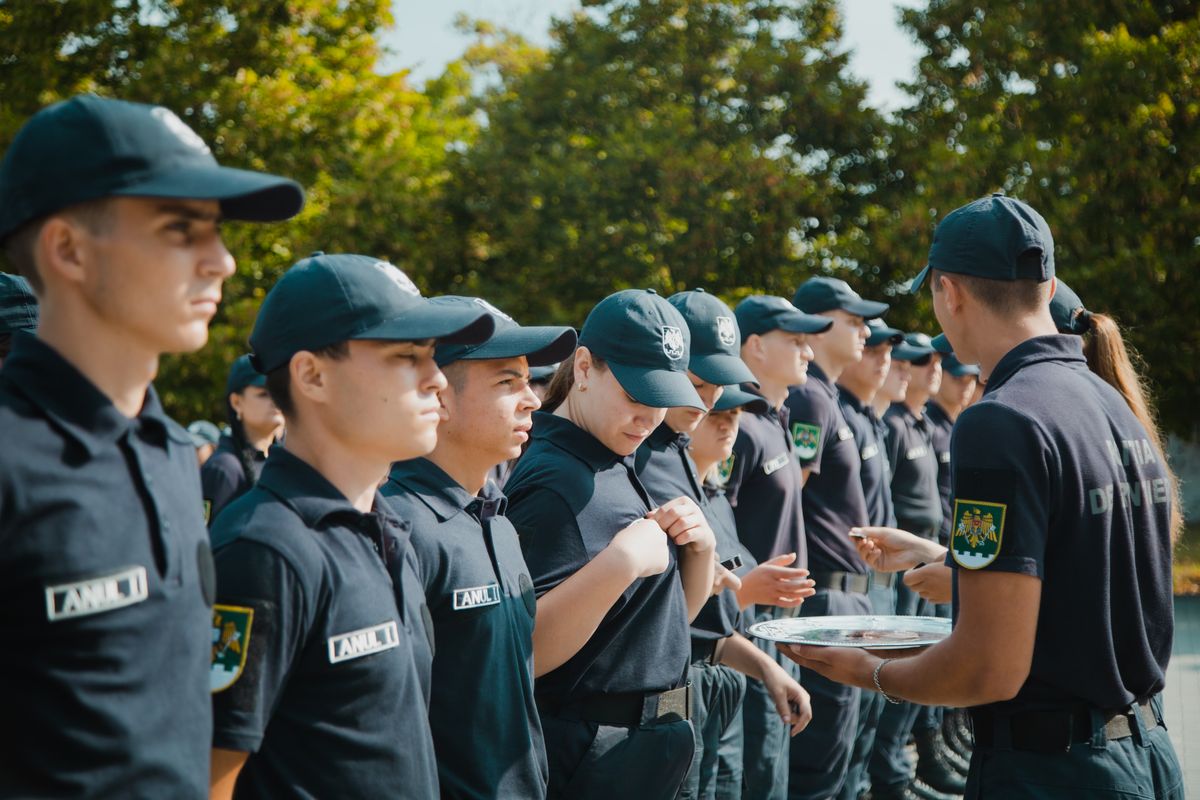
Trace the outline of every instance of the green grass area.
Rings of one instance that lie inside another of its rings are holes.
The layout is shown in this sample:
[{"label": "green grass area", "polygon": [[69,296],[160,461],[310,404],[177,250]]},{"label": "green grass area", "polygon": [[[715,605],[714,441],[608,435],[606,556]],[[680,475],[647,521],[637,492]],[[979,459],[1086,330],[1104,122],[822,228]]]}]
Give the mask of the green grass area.
[{"label": "green grass area", "polygon": [[1176,594],[1187,595],[1200,595],[1200,523],[1190,522],[1186,526],[1182,537],[1176,548],[1174,555],[1174,589]]}]

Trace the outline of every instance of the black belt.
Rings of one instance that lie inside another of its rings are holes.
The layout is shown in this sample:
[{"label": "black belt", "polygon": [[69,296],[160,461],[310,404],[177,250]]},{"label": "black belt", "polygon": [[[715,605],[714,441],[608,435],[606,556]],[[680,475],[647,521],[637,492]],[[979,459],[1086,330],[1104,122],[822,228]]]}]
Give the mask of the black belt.
[{"label": "black belt", "polygon": [[565,719],[573,719],[608,725],[641,726],[674,722],[689,719],[691,715],[691,687],[690,682],[685,686],[659,693],[622,692],[592,694],[559,702],[536,697],[538,708],[550,715]]},{"label": "black belt", "polygon": [[720,663],[721,654],[728,638],[706,639],[692,638],[691,643],[691,664],[701,663],[713,665]]},{"label": "black belt", "polygon": [[[1093,738],[1092,710],[1086,706],[1072,709],[1049,711],[1027,711],[1008,714],[981,708],[969,710],[976,746],[1048,753],[1068,751],[1071,745],[1088,742]],[[1160,724],[1149,700],[1143,700],[1124,709],[1113,711],[1099,711],[1106,740],[1113,741],[1133,736],[1133,713],[1140,716],[1145,730],[1152,730]],[[1009,741],[1008,745],[1003,744],[1006,737]]]},{"label": "black belt", "polygon": [[869,590],[870,582],[869,575],[864,573],[853,573],[838,571],[828,572],[811,572],[809,576],[814,582],[816,589],[836,590],[840,591],[865,594]]}]

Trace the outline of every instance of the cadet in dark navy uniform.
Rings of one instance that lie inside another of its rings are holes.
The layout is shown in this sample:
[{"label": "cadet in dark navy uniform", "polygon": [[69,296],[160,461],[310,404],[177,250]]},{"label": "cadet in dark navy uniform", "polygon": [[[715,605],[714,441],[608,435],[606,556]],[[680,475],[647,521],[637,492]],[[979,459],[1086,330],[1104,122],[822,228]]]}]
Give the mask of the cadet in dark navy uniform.
[{"label": "cadet in dark navy uniform", "polygon": [[541,404],[529,385],[529,369],[569,357],[577,342],[574,330],[562,327],[521,327],[493,306],[480,299],[450,296],[432,299],[432,306],[454,310],[485,309],[497,328],[491,339],[479,345],[439,345],[435,357],[449,384],[440,394],[444,417],[439,426],[437,447],[426,457],[395,464],[381,492],[412,529],[411,540],[436,639],[429,717],[437,759],[442,798],[542,798],[546,793],[547,769],[541,728],[534,700],[533,647],[535,600],[532,584],[515,530],[505,515],[507,500],[488,476],[490,469],[517,456],[529,435],[532,414]]},{"label": "cadet in dark navy uniform", "polygon": [[[803,314],[784,298],[758,295],[745,298],[734,311],[743,337],[741,355],[759,385],[744,384],[743,388],[764,398],[768,408],[743,414],[733,452],[726,492],[735,513],[739,537],[762,567],[797,569],[793,580],[807,580],[808,561],[801,496],[801,471],[794,452],[785,402],[789,386],[804,382],[812,355],[806,336],[829,330],[832,320]],[[743,707],[745,796],[757,798],[782,798],[787,796],[789,726],[780,718],[774,701],[761,683],[749,682]],[[752,621],[797,615],[799,604],[756,606]],[[797,677],[799,672],[764,639],[755,643]]]},{"label": "cadet in dark navy uniform", "polygon": [[[726,728],[740,712],[746,681],[735,678],[723,663],[733,664],[763,683],[770,697],[781,698],[786,722],[792,718],[791,705],[807,706],[807,695],[795,680],[746,638],[735,632],[741,621],[737,595],[718,580],[717,596],[709,599],[692,625],[692,659],[693,725],[696,729],[696,755],[680,796],[686,798],[713,796],[716,790],[717,750]],[[728,519],[715,518],[688,450],[691,434],[707,415],[695,408],[671,408],[660,425],[636,453],[637,474],[654,503],[666,503],[680,495],[690,497],[701,507],[717,539],[717,559],[723,561],[740,555],[742,547]],[[706,406],[713,408],[727,384],[754,383],[753,375],[739,357],[741,338],[733,312],[719,299],[701,290],[681,292],[668,299],[685,319],[692,337],[687,375]]]},{"label": "cadet in dark navy uniform", "polygon": [[694,748],[688,696],[689,624],[711,594],[715,563],[713,534],[696,502],[684,497],[656,504],[636,477],[632,455],[664,418],[667,407],[706,408],[687,377],[689,335],[685,321],[666,300],[649,291],[629,290],[610,295],[591,311],[581,331],[579,350],[559,367],[546,399],[547,412],[534,414],[533,439],[508,480],[509,515],[520,536],[538,600],[534,642],[537,701],[544,730],[550,773],[550,798],[675,797],[690,764]]},{"label": "cadet in dark navy uniform", "polygon": [[954,423],[960,413],[970,404],[979,375],[979,369],[976,365],[964,364],[952,352],[942,354],[942,379],[937,393],[926,402],[926,416],[930,424],[933,447],[938,466],[938,489],[942,504],[942,522],[938,538],[940,543],[947,544],[949,540],[951,511],[950,504],[951,491],[950,480],[950,441]]},{"label": "cadet in dark navy uniform", "polygon": [[[854,436],[840,409],[835,382],[846,367],[860,361],[869,333],[864,321],[884,314],[888,304],[864,300],[842,280],[817,276],[802,283],[793,297],[793,304],[803,312],[828,317],[832,322],[831,328],[813,341],[814,361],[809,367],[807,381],[791,388],[786,402],[791,432],[805,483],[803,508],[810,572],[818,593],[801,609],[804,616],[870,614],[869,571],[846,533],[868,520],[860,472],[861,458]],[[789,799],[826,798],[838,795],[846,776],[858,726],[859,691],[810,672],[799,677],[812,696],[815,723],[791,742]]]},{"label": "cadet in dark navy uniform", "polygon": [[[1048,308],[1054,270],[1052,237],[1044,219],[1025,203],[994,194],[951,212],[937,227],[926,270],[914,282],[914,290],[929,274],[935,313],[960,359],[978,364],[989,382],[983,399],[962,413],[956,423],[951,450],[954,525],[950,545],[956,624],[948,639],[911,658],[892,660],[842,649],[789,648],[794,657],[836,679],[926,704],[971,706],[975,743],[966,797],[1061,797],[1065,795],[1182,798],[1182,774],[1161,718],[1161,692],[1172,643],[1171,516],[1170,478],[1154,432],[1141,423],[1118,392],[1088,369],[1078,337],[1058,334]],[[885,561],[902,563],[901,554],[884,552]]]},{"label": "cadet in dark navy uniform", "polygon": [[492,318],[482,310],[434,308],[399,269],[374,257],[315,254],[290,268],[265,297],[250,337],[254,366],[268,376],[267,388],[288,422],[287,442],[273,447],[257,486],[227,507],[211,526],[219,586],[213,624],[211,681],[214,713],[213,798],[438,796],[437,772],[427,715],[433,635],[406,525],[376,490],[392,461],[428,453],[436,443],[439,408],[437,395],[447,384],[433,359],[434,340],[480,342],[492,333]]},{"label": "cadet in dark navy uniform", "polygon": [[270,446],[279,439],[283,431],[283,416],[265,388],[266,377],[252,367],[248,354],[236,358],[229,371],[226,386],[226,408],[229,433],[221,436],[216,450],[201,469],[201,481],[208,521],[214,519],[226,505],[249,490],[258,480]]},{"label": "cadet in dark navy uniform", "polygon": [[0,367],[11,350],[13,334],[19,331],[33,332],[37,329],[38,315],[37,301],[26,279],[19,276],[0,273]]},{"label": "cadet in dark navy uniform", "polygon": [[[875,318],[865,322],[870,332],[860,361],[847,365],[839,375],[837,385],[839,406],[860,455],[860,476],[869,524],[876,526],[892,526],[896,525],[890,490],[890,470],[884,453],[886,429],[871,405],[891,370],[891,350],[903,342],[903,333]],[[885,702],[877,692],[863,691],[860,698],[858,725],[843,787],[838,796],[847,800],[855,800],[871,787],[866,774],[878,724]],[[869,597],[874,614],[889,615],[895,612],[895,574],[871,572]]]},{"label": "cadet in dark navy uniform", "polygon": [[193,352],[205,344],[223,283],[235,267],[221,239],[219,219],[284,219],[300,210],[304,194],[291,180],[220,167],[200,138],[166,108],[81,96],[43,109],[21,128],[0,164],[0,234],[9,262],[26,277],[41,304],[37,335],[18,330],[0,378],[0,638],[3,642],[4,717],[10,734],[0,755],[0,797],[204,797],[207,789],[211,713],[207,682],[213,581],[194,449],[185,430],[167,418],[151,383],[162,353]]}]

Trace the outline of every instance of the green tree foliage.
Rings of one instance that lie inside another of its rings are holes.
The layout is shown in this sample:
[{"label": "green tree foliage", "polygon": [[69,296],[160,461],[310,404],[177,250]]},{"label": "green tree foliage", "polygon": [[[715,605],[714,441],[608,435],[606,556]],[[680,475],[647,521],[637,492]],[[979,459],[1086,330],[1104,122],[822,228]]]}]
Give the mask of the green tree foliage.
[{"label": "green tree foliage", "polygon": [[498,81],[482,100],[487,128],[456,170],[459,206],[451,212],[464,228],[461,275],[452,276],[452,285],[485,293],[521,317],[578,324],[593,303],[613,290],[651,285],[663,293],[700,285],[731,297],[762,290],[790,295],[797,282],[813,272],[856,270],[865,251],[855,243],[873,212],[869,196],[878,177],[884,125],[864,103],[864,86],[847,74],[836,3],[830,0],[699,2],[618,0],[586,3],[583,11],[554,26],[555,43],[543,58],[500,65]]},{"label": "green tree foliage", "polygon": [[223,164],[275,172],[297,179],[308,190],[308,206],[298,219],[278,225],[226,225],[226,243],[238,261],[238,273],[226,283],[224,303],[212,326],[210,343],[201,353],[165,359],[157,384],[168,410],[179,419],[223,418],[222,388],[228,363],[243,351],[262,296],[283,270],[313,250],[361,252],[431,269],[422,259],[426,242],[440,238],[435,199],[447,179],[447,152],[451,142],[469,142],[475,127],[467,101],[470,75],[455,69],[420,93],[408,86],[404,73],[377,75],[378,31],[391,22],[388,0],[253,0],[235,3],[107,0],[45,3],[27,1],[0,5],[0,39],[5,45],[0,61],[0,150],[8,143],[24,120],[42,106],[82,91],[164,105],[176,111],[207,141]]},{"label": "green tree foliage", "polygon": [[1093,310],[1111,313],[1146,360],[1164,420],[1176,431],[1191,432],[1200,400],[1200,276],[1200,201],[1196,155],[1200,150],[1200,22],[1197,3],[1188,0],[1111,2],[934,0],[925,8],[903,12],[903,23],[928,50],[911,85],[916,102],[898,117],[892,165],[904,178],[889,185],[891,217],[875,238],[875,251],[889,275],[913,274],[923,257],[935,221],[956,206],[997,189],[1030,202],[1046,216],[1055,234],[1057,270]]}]

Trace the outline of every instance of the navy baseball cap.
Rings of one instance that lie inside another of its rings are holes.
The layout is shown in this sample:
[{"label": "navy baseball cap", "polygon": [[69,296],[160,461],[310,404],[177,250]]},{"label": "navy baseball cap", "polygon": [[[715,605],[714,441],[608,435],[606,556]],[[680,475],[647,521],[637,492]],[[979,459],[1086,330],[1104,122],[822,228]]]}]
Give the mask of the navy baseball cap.
[{"label": "navy baseball cap", "polygon": [[740,357],[741,336],[734,312],[718,298],[701,289],[677,293],[667,300],[678,310],[687,324],[691,337],[690,359],[688,369],[702,380],[712,384],[738,384],[746,382],[757,384],[755,377]]},{"label": "navy baseball cap", "polygon": [[203,140],[169,109],[84,94],[45,108],[30,118],[18,132],[0,164],[0,240],[32,220],[82,202],[113,196],[129,196],[219,201],[227,219],[262,221],[282,220],[296,215],[304,204],[304,192],[297,183],[279,176],[220,166]]},{"label": "navy baseball cap", "polygon": [[1091,312],[1087,310],[1078,295],[1059,278],[1053,297],[1050,301],[1050,312],[1059,333],[1081,335],[1088,332],[1091,327]]},{"label": "navy baseball cap", "polygon": [[450,295],[431,298],[428,303],[434,307],[469,313],[481,310],[490,315],[494,324],[494,333],[484,342],[476,344],[439,344],[434,357],[440,367],[461,360],[503,359],[526,356],[531,367],[560,362],[574,352],[577,340],[577,333],[571,327],[557,326],[521,327],[508,315],[483,299]]},{"label": "navy baseball cap", "polygon": [[263,387],[266,383],[266,375],[257,371],[252,364],[250,355],[241,355],[231,365],[227,378],[226,389],[226,396],[232,393],[239,393],[251,386]]},{"label": "navy baseball cap", "polygon": [[687,375],[690,339],[687,323],[673,305],[650,289],[631,290],[613,293],[596,305],[589,314],[579,335],[579,343],[604,360],[626,392],[638,403],[655,408],[689,407],[707,410]]},{"label": "navy baseball cap", "polygon": [[762,413],[769,410],[769,405],[763,397],[744,390],[737,384],[724,387],[724,390],[712,408],[712,412],[728,411],[737,408],[742,408],[748,411]]},{"label": "navy baseball cap", "polygon": [[0,272],[0,334],[11,334],[17,331],[32,331],[37,328],[39,313],[37,301],[27,281],[22,277]]},{"label": "navy baseball cap", "polygon": [[791,303],[802,312],[813,314],[834,310],[839,310],[868,319],[879,317],[888,310],[889,304],[864,300],[843,280],[818,275],[807,280],[798,287]]},{"label": "navy baseball cap", "polygon": [[774,330],[781,330],[793,333],[815,334],[824,332],[832,326],[832,319],[804,313],[782,297],[762,295],[752,295],[741,301],[735,309],[735,316],[743,337],[764,334]]},{"label": "navy baseball cap", "polygon": [[931,345],[935,351],[943,355],[949,355],[953,354],[953,347],[944,333],[940,333],[931,340]]},{"label": "navy baseball cap", "polygon": [[932,355],[935,351],[933,347],[931,338],[925,333],[907,333],[901,342],[894,346],[891,354],[893,359],[910,362],[923,361]]},{"label": "navy baseball cap", "polygon": [[205,420],[198,420],[189,424],[186,429],[191,439],[194,446],[198,448],[205,445],[211,445],[216,446],[219,442],[221,434],[220,429],[212,422]]},{"label": "navy baseball cap", "polygon": [[253,366],[264,375],[288,363],[296,352],[318,350],[346,340],[415,341],[433,339],[449,343],[477,344],[483,342],[494,332],[493,316],[479,306],[461,309],[433,306],[403,272],[386,261],[360,255],[329,255],[318,252],[292,266],[269,291],[259,311],[250,338]]},{"label": "navy baseball cap", "polygon": [[559,368],[559,363],[530,367],[530,383],[542,383],[549,382]]},{"label": "navy baseball cap", "polygon": [[879,318],[866,319],[866,326],[871,330],[865,345],[869,347],[877,346],[888,342],[894,346],[903,341],[904,335],[902,331],[888,326]]},{"label": "navy baseball cap", "polygon": [[910,292],[917,292],[931,269],[998,280],[1033,279],[1041,283],[1054,277],[1054,249],[1052,233],[1044,218],[1026,203],[998,192],[951,211],[939,224],[935,231],[926,267],[910,283]]},{"label": "navy baseball cap", "polygon": [[944,371],[955,377],[964,377],[969,375],[977,377],[981,374],[978,366],[973,364],[965,364],[951,353],[949,354],[943,354],[941,364]]}]

